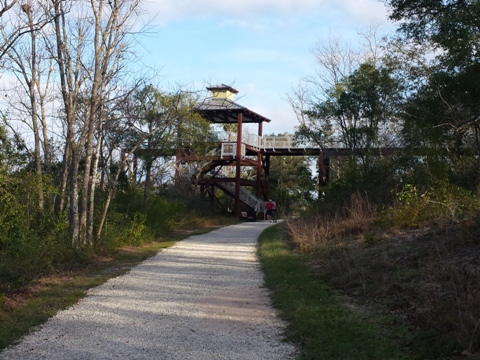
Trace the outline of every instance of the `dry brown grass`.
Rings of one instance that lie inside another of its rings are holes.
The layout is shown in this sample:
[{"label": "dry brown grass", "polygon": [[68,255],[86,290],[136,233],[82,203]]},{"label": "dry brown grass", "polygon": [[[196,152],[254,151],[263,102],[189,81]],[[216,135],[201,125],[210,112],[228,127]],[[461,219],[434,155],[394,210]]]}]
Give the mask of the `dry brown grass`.
[{"label": "dry brown grass", "polygon": [[463,354],[472,356],[475,352],[480,359],[480,248],[478,240],[473,242],[469,239],[459,236],[459,232],[451,229],[433,232],[431,240],[434,251],[426,260],[422,273],[425,283],[419,290],[419,296],[423,303],[421,314],[426,324],[449,334],[461,345]]},{"label": "dry brown grass", "polygon": [[205,229],[210,229],[216,227],[231,225],[239,222],[239,220],[235,217],[220,216],[216,217],[206,217],[198,215],[192,214],[190,216],[186,217],[180,222],[175,226],[175,231],[192,231],[200,228]]},{"label": "dry brown grass", "polygon": [[331,218],[314,219],[310,221],[297,219],[288,222],[288,232],[293,243],[304,253],[309,253],[312,268],[316,270],[321,278],[358,308],[372,316],[385,317],[386,332],[394,335],[412,355],[412,359],[438,359],[462,357],[480,359],[480,223],[468,222],[435,221],[435,225],[399,230],[382,230],[373,226],[376,214],[366,198],[356,195],[352,198],[349,206]]},{"label": "dry brown grass", "polygon": [[372,221],[375,217],[376,212],[366,195],[365,197],[357,193],[352,196],[348,205],[332,217],[324,216],[318,216],[312,219],[295,218],[287,221],[287,229],[292,242],[303,252],[309,252],[319,248],[334,247],[353,237],[366,231],[370,228]]}]

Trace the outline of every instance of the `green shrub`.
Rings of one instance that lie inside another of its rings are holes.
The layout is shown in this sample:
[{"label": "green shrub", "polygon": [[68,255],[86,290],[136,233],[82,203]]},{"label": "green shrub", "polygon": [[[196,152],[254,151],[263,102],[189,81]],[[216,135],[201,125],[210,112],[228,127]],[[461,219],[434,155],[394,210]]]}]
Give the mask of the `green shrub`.
[{"label": "green shrub", "polygon": [[179,201],[167,200],[158,196],[151,199],[146,209],[146,224],[150,233],[153,237],[160,237],[169,233],[176,225],[180,224],[189,216],[187,212],[188,210],[186,204]]},{"label": "green shrub", "polygon": [[126,245],[132,245],[137,246],[142,245],[146,236],[145,214],[136,213],[131,216],[127,214],[116,212],[110,212],[107,218],[102,238],[100,239],[96,245],[96,250],[110,252]]},{"label": "green shrub", "polygon": [[[112,205],[108,217],[108,221],[112,226],[112,223],[116,224],[121,227],[133,220],[138,214],[142,214],[142,221],[145,228],[144,236],[152,238],[160,237],[169,233],[173,227],[182,222],[187,215],[187,203],[185,199],[178,200],[154,194],[150,194],[147,205],[145,207],[143,192],[141,189],[130,189],[126,191],[119,192]],[[109,234],[111,235],[119,229],[113,230],[110,225]]]},{"label": "green shrub", "polygon": [[12,286],[19,286],[31,280],[36,277],[50,273],[66,266],[72,267],[79,262],[83,262],[86,258],[80,255],[78,250],[74,250],[70,245],[67,234],[67,226],[62,216],[56,218],[52,215],[45,215],[45,222],[51,224],[51,228],[47,229],[45,225],[36,229],[30,229],[23,226],[22,231],[13,236],[11,231],[8,242],[3,242],[0,252],[0,287],[8,283]]},{"label": "green shrub", "polygon": [[[71,265],[72,260],[76,257],[68,241],[68,230],[65,214],[55,215],[47,205],[42,213],[38,208],[38,198],[36,177],[29,173],[24,173],[19,176],[8,176],[0,173],[0,287],[8,286],[13,287],[23,284],[40,275],[47,274],[67,264]],[[51,194],[51,189],[45,176],[45,194]],[[50,198],[46,196],[46,205]]]},{"label": "green shrub", "polygon": [[455,223],[477,217],[480,201],[478,194],[464,189],[458,186],[450,184],[446,181],[437,181],[435,184],[423,190],[411,184],[406,184],[396,195],[396,199],[395,203],[384,211],[382,219],[386,226],[392,226],[397,228],[416,227],[423,225],[430,222],[448,222]]}]

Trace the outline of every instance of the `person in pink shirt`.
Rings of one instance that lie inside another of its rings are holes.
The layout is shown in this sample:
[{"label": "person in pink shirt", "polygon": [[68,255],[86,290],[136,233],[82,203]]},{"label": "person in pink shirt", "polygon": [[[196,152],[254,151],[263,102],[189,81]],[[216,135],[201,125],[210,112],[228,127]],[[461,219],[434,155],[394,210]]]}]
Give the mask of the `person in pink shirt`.
[{"label": "person in pink shirt", "polygon": [[[276,209],[276,206],[274,202],[273,202],[271,198],[266,204],[266,212],[267,218],[271,223],[272,219],[272,218]],[[275,221],[276,223],[276,218]]]}]

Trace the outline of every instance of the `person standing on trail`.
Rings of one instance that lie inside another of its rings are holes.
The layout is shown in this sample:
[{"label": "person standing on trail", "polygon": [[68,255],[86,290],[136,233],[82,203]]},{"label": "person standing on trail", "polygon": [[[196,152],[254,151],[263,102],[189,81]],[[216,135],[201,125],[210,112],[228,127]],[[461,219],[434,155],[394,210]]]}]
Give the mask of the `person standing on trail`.
[{"label": "person standing on trail", "polygon": [[276,212],[276,206],[274,202],[273,202],[271,198],[266,204],[266,212],[267,218],[270,222],[272,221],[272,217],[274,213],[275,210]]}]

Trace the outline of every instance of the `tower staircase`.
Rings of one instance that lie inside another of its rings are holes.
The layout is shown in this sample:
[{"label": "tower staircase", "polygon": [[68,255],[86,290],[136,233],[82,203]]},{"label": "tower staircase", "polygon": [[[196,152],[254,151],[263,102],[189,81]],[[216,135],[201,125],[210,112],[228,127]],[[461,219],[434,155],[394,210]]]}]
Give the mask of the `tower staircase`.
[{"label": "tower staircase", "polygon": [[[259,198],[252,194],[243,187],[240,187],[240,201],[249,208],[257,215],[261,213],[265,212],[265,201]],[[215,185],[224,191],[228,195],[235,198],[235,186],[230,183],[219,182],[215,184]]]}]

